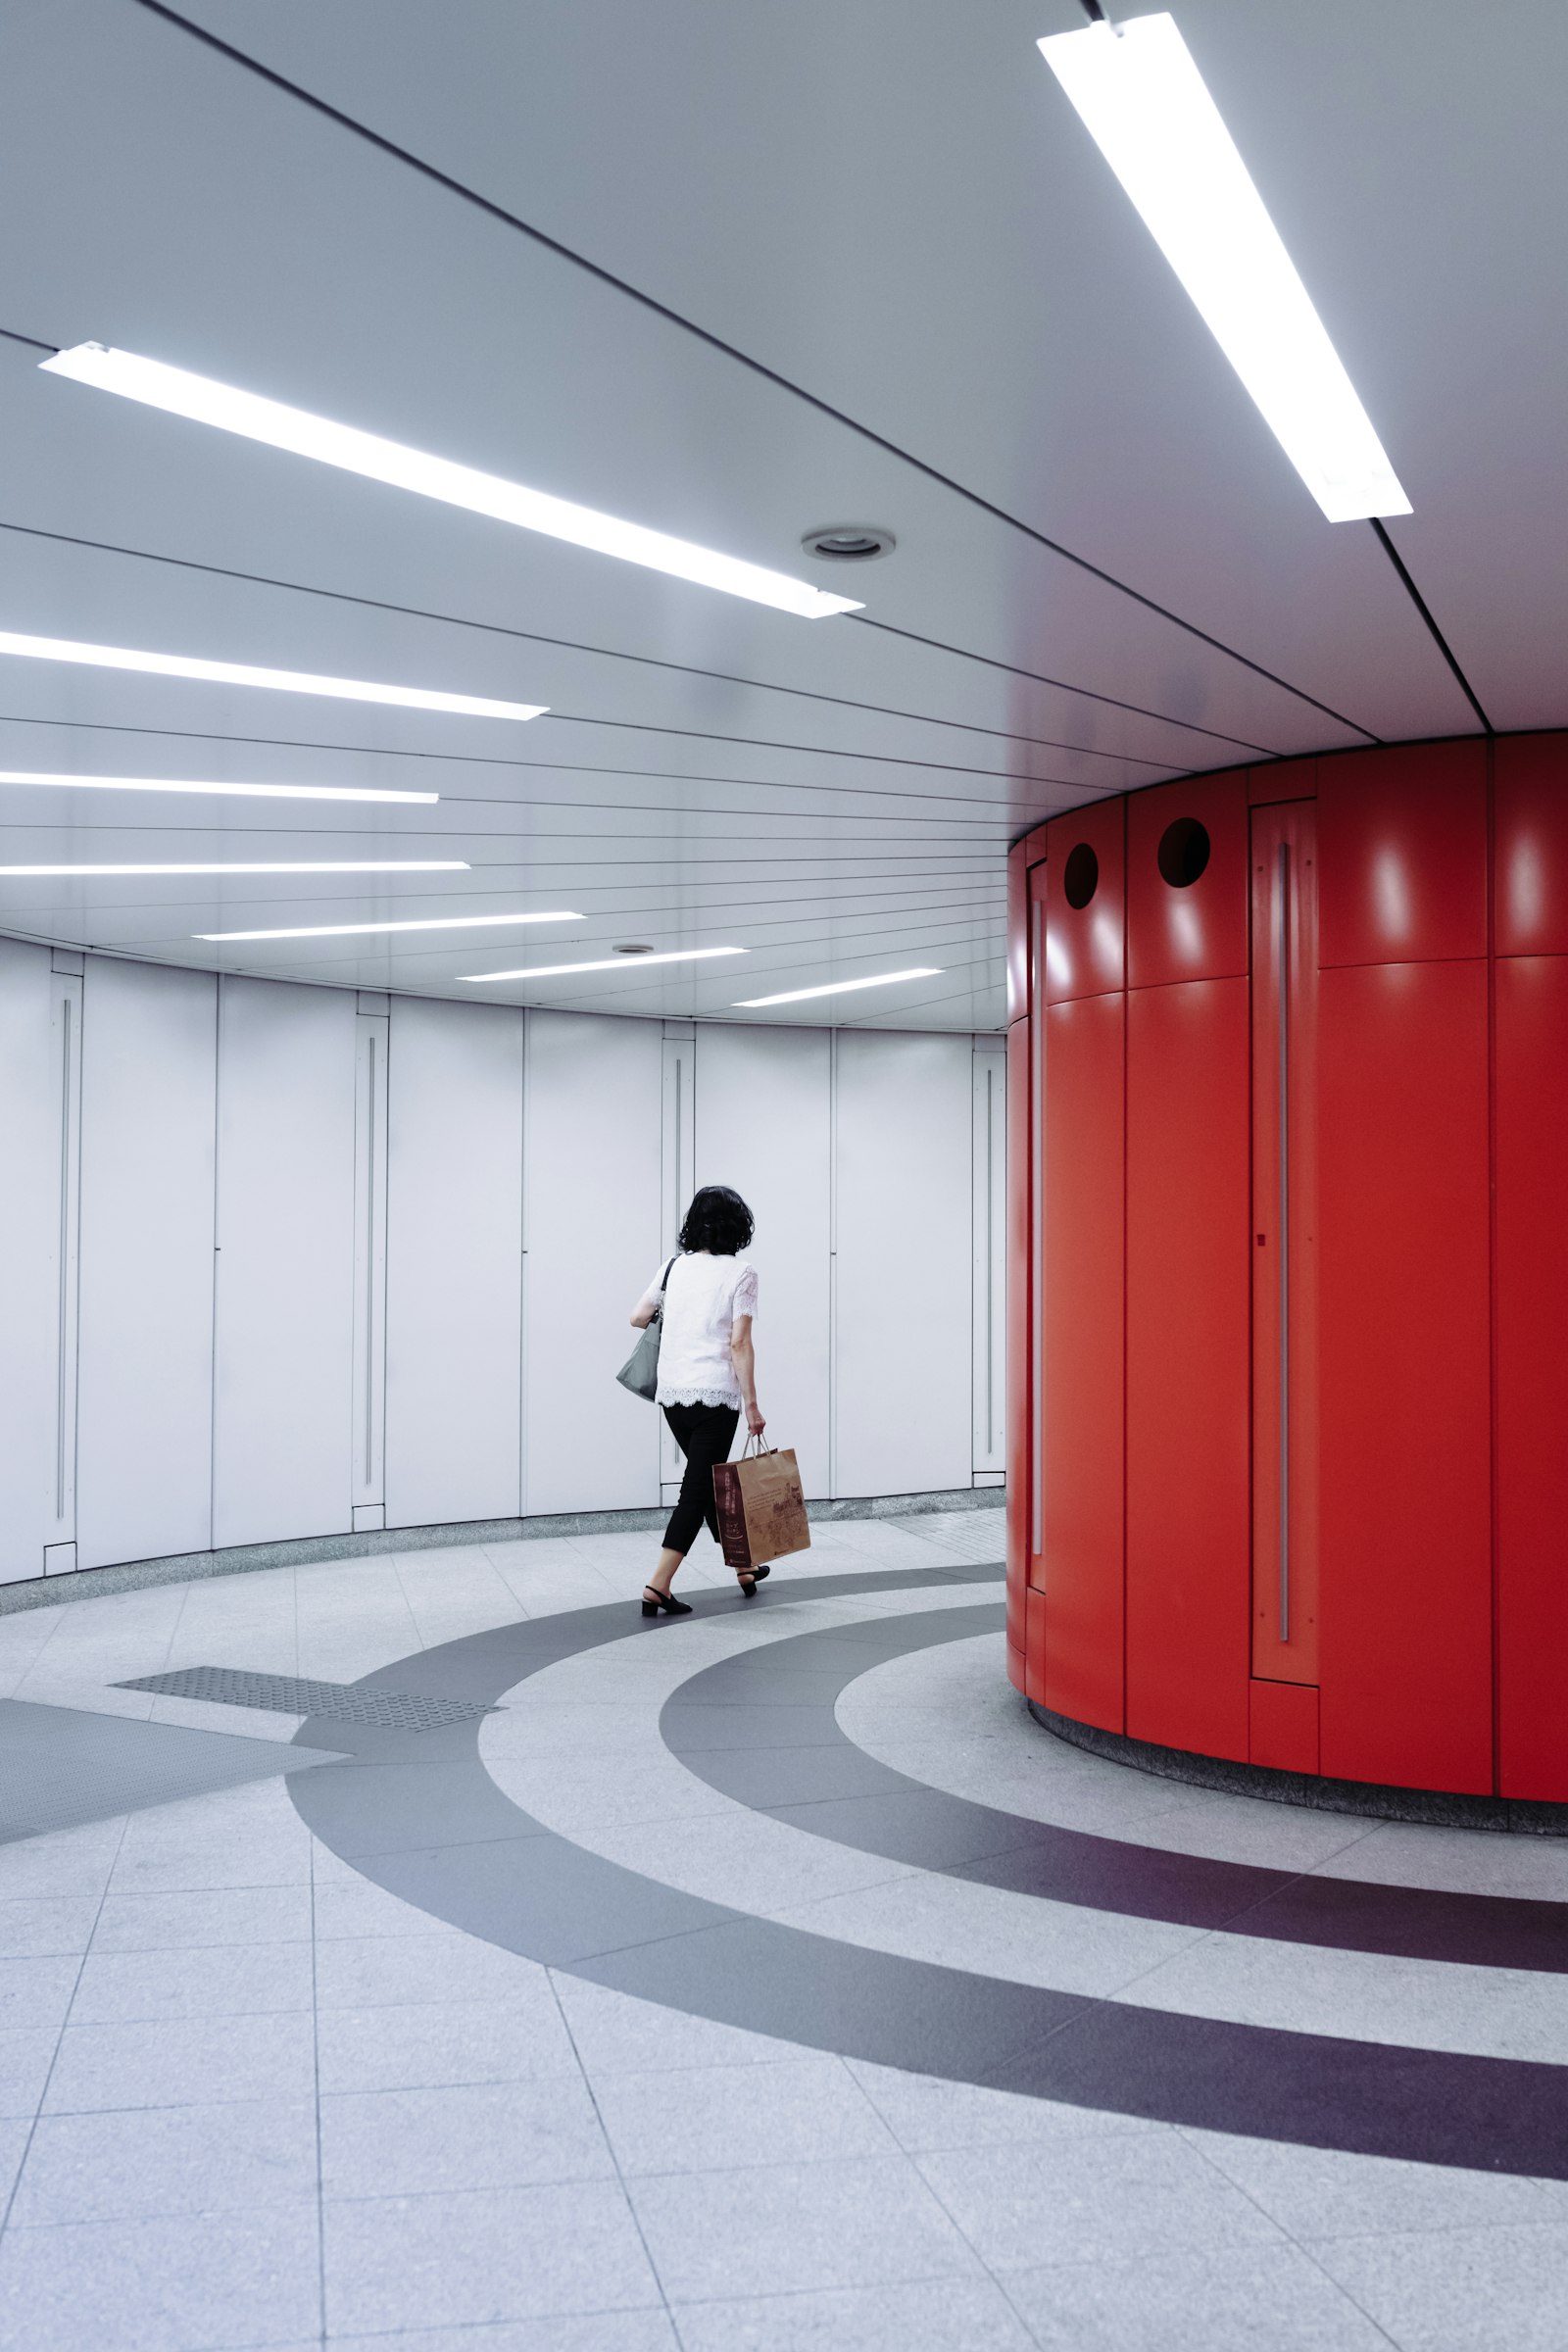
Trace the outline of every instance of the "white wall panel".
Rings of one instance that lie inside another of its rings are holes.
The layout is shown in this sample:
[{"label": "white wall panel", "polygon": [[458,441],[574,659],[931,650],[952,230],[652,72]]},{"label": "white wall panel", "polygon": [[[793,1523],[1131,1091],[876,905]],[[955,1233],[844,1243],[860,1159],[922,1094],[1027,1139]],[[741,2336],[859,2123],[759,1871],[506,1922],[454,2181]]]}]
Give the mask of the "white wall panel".
[{"label": "white wall panel", "polygon": [[526,1509],[531,1512],[655,1505],[660,1494],[658,1427],[654,1407],[618,1387],[613,1376],[634,1342],[627,1317],[661,1259],[662,1027],[659,1024],[536,1010],[528,1017]]},{"label": "white wall panel", "polygon": [[973,1323],[973,1467],[977,1477],[994,1483],[1005,1477],[1005,1043],[977,1037],[973,1055],[972,1292]]},{"label": "white wall panel", "polygon": [[840,1031],[837,1039],[835,1266],[835,1492],[846,1496],[954,1489],[971,1483],[971,1392],[972,1039]]},{"label": "white wall panel", "polygon": [[517,1515],[520,1505],[521,1229],[523,1014],[515,1008],[394,1000],[390,1019],[387,1234],[385,1522],[390,1526]]},{"label": "white wall panel", "polygon": [[51,1280],[51,1258],[61,1219],[59,1142],[64,1104],[64,1078],[51,1054],[51,957],[44,948],[0,939],[0,1583],[42,1574],[47,1514],[55,1507],[55,1390],[49,1376],[58,1341],[58,1297]]},{"label": "white wall panel", "polygon": [[352,1339],[356,1001],[348,992],[224,976],[220,998],[213,1542],[220,1546],[347,1530],[351,1522]]},{"label": "white wall panel", "polygon": [[84,977],[77,1535],[78,1566],[205,1549],[211,1541],[211,1489],[216,991],[214,976],[89,956]]},{"label": "white wall panel", "polygon": [[696,1172],[698,1184],[727,1183],[743,1195],[757,1219],[757,1235],[747,1254],[759,1271],[759,1313],[756,1333],[759,1398],[768,1422],[768,1442],[796,1449],[808,1496],[830,1493],[830,1258],[831,1037],[826,1031],[714,1025],[702,1027],[698,1037]]}]

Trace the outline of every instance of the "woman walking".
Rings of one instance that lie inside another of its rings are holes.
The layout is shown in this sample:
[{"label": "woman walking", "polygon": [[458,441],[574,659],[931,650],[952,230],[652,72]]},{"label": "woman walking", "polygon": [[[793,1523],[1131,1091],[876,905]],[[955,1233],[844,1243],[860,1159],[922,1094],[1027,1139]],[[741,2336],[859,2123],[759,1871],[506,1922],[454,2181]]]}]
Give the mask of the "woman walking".
[{"label": "woman walking", "polygon": [[[755,1222],[744,1200],[727,1186],[707,1186],[696,1192],[679,1233],[680,1254],[659,1272],[629,1318],[634,1328],[645,1329],[657,1313],[662,1314],[657,1400],[686,1460],[680,1494],[667,1525],[660,1557],[641,1600],[644,1616],[691,1614],[670,1592],[673,1578],[704,1521],[718,1539],[712,1467],[727,1460],[743,1409],[750,1434],[760,1437],[765,1425],[757,1401],[752,1328],[757,1306],[757,1272],[737,1254],[751,1242]],[[770,1570],[765,1566],[737,1572],[742,1592],[749,1596]]]}]

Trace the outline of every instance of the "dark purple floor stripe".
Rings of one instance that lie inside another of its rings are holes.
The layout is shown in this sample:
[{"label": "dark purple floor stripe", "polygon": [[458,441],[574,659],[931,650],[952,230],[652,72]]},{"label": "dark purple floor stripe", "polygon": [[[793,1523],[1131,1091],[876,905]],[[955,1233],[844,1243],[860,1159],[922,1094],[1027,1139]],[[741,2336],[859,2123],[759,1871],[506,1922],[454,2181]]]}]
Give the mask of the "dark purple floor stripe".
[{"label": "dark purple floor stripe", "polygon": [[[930,1788],[866,1755],[840,1729],[833,1709],[842,1690],[861,1672],[921,1648],[1002,1628],[1004,1610],[971,1606],[801,1636],[712,1665],[672,1693],[661,1714],[662,1735],[691,1772],[736,1800],[857,1850],[1013,1891],[1091,1908],[1251,1936],[1387,1955],[1548,1973],[1568,1973],[1568,1904],[1420,1888],[1227,1863],[1045,1824]],[[787,1718],[787,1740],[772,1737],[774,1714]],[[764,1687],[774,1704],[759,1704]]]},{"label": "dark purple floor stripe", "polygon": [[[1348,2151],[1568,2180],[1568,2070],[1522,2061],[1467,2057],[1221,2023],[1050,1990],[859,1948],[703,1901],[584,1851],[514,1806],[483,1770],[472,1722],[419,1734],[335,1725],[334,1737],[353,1756],[288,1780],[295,1807],[316,1836],[365,1877],[478,1937],[567,1972],[683,2012],[839,2054],[1089,2108]],[[492,1630],[403,1659],[366,1679],[366,1687],[423,1690],[493,1702],[542,1667],[640,1630],[623,1604]],[[793,1596],[978,1581],[960,1570],[792,1581]],[[696,1603],[704,1617],[743,1606],[725,1593]],[[680,1641],[679,1625],[654,1624],[647,1637]]]}]

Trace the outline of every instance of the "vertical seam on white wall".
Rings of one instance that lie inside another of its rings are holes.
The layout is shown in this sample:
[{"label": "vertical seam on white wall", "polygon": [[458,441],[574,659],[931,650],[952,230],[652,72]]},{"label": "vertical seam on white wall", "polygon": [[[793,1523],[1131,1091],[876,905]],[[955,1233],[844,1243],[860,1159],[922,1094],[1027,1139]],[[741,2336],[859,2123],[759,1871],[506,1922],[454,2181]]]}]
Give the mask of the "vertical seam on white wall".
[{"label": "vertical seam on white wall", "polygon": [[209,1399],[209,1477],[208,1544],[213,1545],[217,1525],[216,1502],[218,1478],[219,1384],[219,1299],[220,1241],[221,1174],[222,1014],[225,974],[215,975],[214,1008],[213,1178],[213,1229]]},{"label": "vertical seam on white wall", "polygon": [[837,1251],[838,1244],[840,1030],[834,1026],[829,1037],[828,1304],[827,1371],[828,1491],[831,1498],[839,1497],[839,1452],[837,1412],[839,1388],[838,1371],[839,1331]]},{"label": "vertical seam on white wall", "polygon": [[519,1298],[518,1345],[518,1511],[521,1516],[528,1510],[528,1455],[529,1220],[528,1144],[530,1099],[532,1027],[530,1009],[524,1006],[521,1012],[519,1112],[518,1294]]}]

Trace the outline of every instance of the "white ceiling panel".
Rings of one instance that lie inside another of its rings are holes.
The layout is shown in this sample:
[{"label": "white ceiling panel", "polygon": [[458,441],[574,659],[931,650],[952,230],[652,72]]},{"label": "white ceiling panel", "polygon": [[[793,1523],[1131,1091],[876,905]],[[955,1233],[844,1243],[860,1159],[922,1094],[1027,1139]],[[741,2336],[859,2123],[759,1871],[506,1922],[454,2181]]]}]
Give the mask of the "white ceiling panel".
[{"label": "white ceiling panel", "polygon": [[[988,1028],[1002,1021],[1002,852],[1021,827],[1105,792],[1290,752],[1475,729],[1473,708],[1369,525],[1324,523],[1039,58],[1034,39],[1082,22],[1073,0],[856,0],[741,10],[710,0],[593,0],[520,10],[510,0],[190,0],[185,15],[245,54],[233,57],[137,0],[17,0],[0,101],[0,179],[14,222],[1,269],[0,483],[0,628],[549,704],[525,726],[0,657],[0,767],[435,790],[418,810],[0,788],[0,862],[386,856],[464,858],[462,875],[0,879],[0,928],[176,961],[442,994],[723,1018],[736,997],[930,962],[939,979],[746,1017]],[[1554,644],[1567,494],[1555,448],[1563,163],[1553,102],[1568,64],[1568,18],[1540,0],[1482,14],[1453,0],[1182,0],[1176,14],[1415,506],[1391,531],[1493,724],[1568,724]],[[807,623],[42,375],[27,339],[115,342],[863,598],[862,614]],[[580,907],[581,924],[519,931],[206,946],[200,930],[548,907]],[[745,946],[747,957],[468,990],[464,973],[584,956],[626,943]],[[801,532],[836,521],[892,528],[897,552],[847,575],[802,553]]]}]

